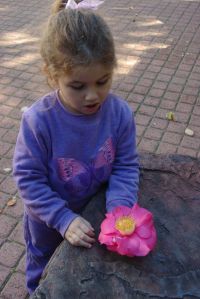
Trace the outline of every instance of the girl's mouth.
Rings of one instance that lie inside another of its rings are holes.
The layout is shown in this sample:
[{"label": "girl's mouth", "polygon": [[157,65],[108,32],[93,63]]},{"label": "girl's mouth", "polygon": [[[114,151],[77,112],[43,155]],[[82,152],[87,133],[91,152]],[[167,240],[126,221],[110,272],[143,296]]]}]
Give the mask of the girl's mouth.
[{"label": "girl's mouth", "polygon": [[99,107],[99,104],[97,103],[95,104],[87,105],[85,106],[86,110],[90,113],[93,113],[97,111]]},{"label": "girl's mouth", "polygon": [[95,103],[97,104],[86,105],[87,108],[93,108],[97,106],[99,104]]}]

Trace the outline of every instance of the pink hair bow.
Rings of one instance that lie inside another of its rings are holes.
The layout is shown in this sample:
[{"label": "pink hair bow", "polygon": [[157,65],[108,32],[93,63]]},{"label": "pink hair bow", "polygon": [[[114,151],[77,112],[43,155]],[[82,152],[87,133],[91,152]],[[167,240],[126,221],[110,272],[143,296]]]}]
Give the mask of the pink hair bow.
[{"label": "pink hair bow", "polygon": [[67,8],[74,9],[84,8],[87,9],[94,9],[94,10],[98,8],[98,6],[99,6],[105,1],[99,0],[84,0],[77,4],[75,1],[76,0],[68,0],[68,1],[65,7],[67,10]]}]

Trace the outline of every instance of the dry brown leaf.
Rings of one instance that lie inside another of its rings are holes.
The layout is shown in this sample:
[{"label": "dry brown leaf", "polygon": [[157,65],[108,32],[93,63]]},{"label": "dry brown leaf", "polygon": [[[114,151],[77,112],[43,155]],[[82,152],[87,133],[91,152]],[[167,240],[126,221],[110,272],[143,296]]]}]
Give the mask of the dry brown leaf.
[{"label": "dry brown leaf", "polygon": [[12,198],[8,200],[7,205],[8,206],[14,206],[15,205],[17,201],[16,197],[12,197]]},{"label": "dry brown leaf", "polygon": [[175,114],[171,111],[167,113],[166,114],[166,118],[169,120],[175,121]]}]

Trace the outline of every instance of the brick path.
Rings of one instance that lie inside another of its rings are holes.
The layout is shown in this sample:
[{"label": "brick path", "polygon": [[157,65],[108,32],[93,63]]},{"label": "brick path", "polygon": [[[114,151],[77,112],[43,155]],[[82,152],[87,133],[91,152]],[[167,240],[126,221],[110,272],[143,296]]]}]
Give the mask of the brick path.
[{"label": "brick path", "polygon": [[[137,139],[139,151],[145,151],[157,153],[178,153],[200,158],[200,55],[200,0],[193,1],[137,0],[108,0],[99,10],[107,20],[112,29],[116,42],[119,64],[113,86],[113,90],[128,100],[135,113],[137,128]],[[15,299],[23,299],[28,297],[24,285],[24,246],[22,232],[22,220],[23,208],[21,202],[18,198],[16,206],[10,207],[6,205],[8,199],[15,195],[17,191],[8,168],[11,168],[12,155],[22,113],[21,108],[30,105],[37,98],[49,90],[40,71],[41,62],[38,53],[38,42],[43,22],[49,14],[51,0],[20,0],[12,0],[8,1],[0,0],[0,87],[1,91],[0,98],[0,237],[0,298]],[[170,111],[174,112],[175,121],[166,120],[166,114]],[[184,132],[187,126],[195,132],[193,137],[187,136]]]}]

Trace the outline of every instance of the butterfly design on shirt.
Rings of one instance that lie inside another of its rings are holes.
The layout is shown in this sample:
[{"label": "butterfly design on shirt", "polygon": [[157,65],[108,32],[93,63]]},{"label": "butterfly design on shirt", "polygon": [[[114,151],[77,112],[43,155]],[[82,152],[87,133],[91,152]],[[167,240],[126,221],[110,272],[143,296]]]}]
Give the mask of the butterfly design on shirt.
[{"label": "butterfly design on shirt", "polygon": [[58,161],[59,175],[61,179],[65,182],[65,186],[68,192],[72,194],[82,194],[86,193],[89,188],[90,188],[92,184],[100,185],[102,183],[107,181],[111,173],[112,169],[112,164],[114,160],[115,154],[115,150],[111,136],[105,142],[98,151],[96,156],[89,164],[85,164],[85,163],[72,158],[60,158],[56,161]]}]

